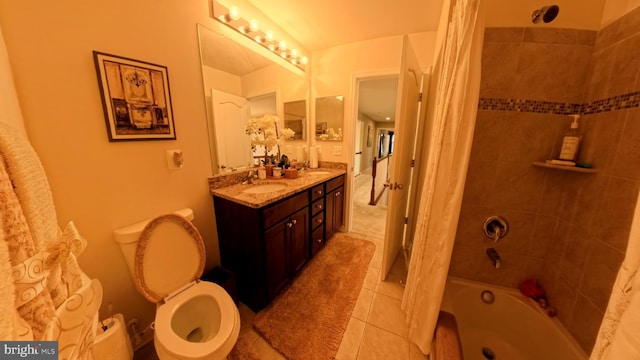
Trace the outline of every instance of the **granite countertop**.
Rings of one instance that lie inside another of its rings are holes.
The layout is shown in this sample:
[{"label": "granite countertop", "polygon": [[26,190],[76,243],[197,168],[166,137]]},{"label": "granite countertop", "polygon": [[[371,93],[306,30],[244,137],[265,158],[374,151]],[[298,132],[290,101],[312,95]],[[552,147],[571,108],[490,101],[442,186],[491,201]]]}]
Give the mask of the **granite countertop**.
[{"label": "granite countertop", "polygon": [[[341,169],[323,168],[319,168],[300,171],[297,179],[288,179],[283,177],[279,179],[269,178],[263,180],[255,179],[252,184],[235,184],[210,190],[211,194],[229,200],[254,208],[260,208],[295,194],[331,179],[346,173],[346,171]],[[264,184],[283,184],[287,186],[284,189],[262,193],[246,193],[245,190]],[[313,174],[316,173],[321,172],[321,174]]]}]

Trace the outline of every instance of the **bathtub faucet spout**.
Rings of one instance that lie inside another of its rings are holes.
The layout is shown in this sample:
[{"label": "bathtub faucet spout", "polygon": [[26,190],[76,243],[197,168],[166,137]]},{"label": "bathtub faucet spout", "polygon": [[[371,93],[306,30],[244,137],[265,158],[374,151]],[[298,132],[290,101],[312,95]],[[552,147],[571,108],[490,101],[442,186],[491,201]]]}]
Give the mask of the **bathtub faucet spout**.
[{"label": "bathtub faucet spout", "polygon": [[487,256],[489,257],[493,264],[496,269],[499,269],[501,265],[501,259],[496,249],[494,248],[488,248],[486,251]]}]

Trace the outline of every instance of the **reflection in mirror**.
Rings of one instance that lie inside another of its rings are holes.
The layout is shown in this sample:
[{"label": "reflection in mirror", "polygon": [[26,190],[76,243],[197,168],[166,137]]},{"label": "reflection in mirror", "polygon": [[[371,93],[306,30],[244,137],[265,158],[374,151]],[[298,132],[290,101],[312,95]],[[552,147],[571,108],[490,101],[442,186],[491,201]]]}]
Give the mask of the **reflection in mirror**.
[{"label": "reflection in mirror", "polygon": [[[304,99],[308,96],[309,84],[307,77],[295,73],[290,70],[263,57],[234,41],[226,33],[232,30],[218,24],[212,24],[211,29],[198,24],[198,30],[205,99],[213,173],[217,174],[244,169],[257,163],[265,157],[264,148],[256,153],[252,153],[251,138],[247,133],[247,126],[251,118],[266,115],[275,115],[280,119],[277,128],[285,129],[284,113],[282,100],[295,99]],[[306,135],[301,133],[301,138],[287,143],[292,146],[306,146]],[[302,120],[302,131],[308,131],[307,116],[299,118]]]},{"label": "reflection in mirror", "polygon": [[[248,99],[250,106],[250,113],[251,121],[257,121],[262,118],[266,119],[272,116],[276,116],[277,110],[277,96],[275,92],[265,94],[253,97]],[[254,130],[254,133],[248,134],[250,138],[249,142],[252,149],[252,154],[251,165],[259,165],[261,160],[265,164],[267,156],[277,156],[278,152],[276,147],[267,148],[264,143],[265,138],[264,129]],[[277,131],[278,125],[276,122],[274,129],[277,137]],[[250,132],[249,128],[245,125],[245,132]]]},{"label": "reflection in mirror", "polygon": [[306,100],[300,100],[296,101],[284,102],[284,126],[293,130],[295,133],[293,140],[306,140]]},{"label": "reflection in mirror", "polygon": [[378,159],[380,159],[392,154],[394,146],[394,130],[380,129],[379,128],[378,133],[377,155]]},{"label": "reflection in mirror", "polygon": [[246,126],[246,120],[250,115],[250,104],[247,99],[215,89],[211,89],[211,102],[213,113],[213,121],[210,122],[210,140],[216,153],[217,165],[219,172],[223,172],[232,171],[245,168],[252,161],[251,140],[249,136],[238,136],[236,141],[226,141],[225,138],[228,134],[241,134],[245,132]]},{"label": "reflection in mirror", "polygon": [[342,131],[344,119],[344,96],[328,96],[330,97],[316,98],[315,110],[316,130],[315,128],[316,139],[321,140],[332,140],[341,141],[343,137]]}]

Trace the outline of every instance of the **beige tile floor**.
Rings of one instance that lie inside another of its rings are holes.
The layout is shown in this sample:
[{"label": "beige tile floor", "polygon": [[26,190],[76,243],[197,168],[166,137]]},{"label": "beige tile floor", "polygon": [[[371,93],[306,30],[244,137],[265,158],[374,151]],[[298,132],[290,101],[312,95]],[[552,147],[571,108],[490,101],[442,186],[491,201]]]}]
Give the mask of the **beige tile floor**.
[{"label": "beige tile floor", "polygon": [[[377,248],[372,259],[358,299],[336,356],[336,360],[421,360],[427,358],[407,338],[407,329],[404,313],[401,309],[401,303],[404,290],[403,284],[406,278],[406,267],[404,259],[400,256],[396,260],[386,281],[380,281],[380,268],[385,226],[386,210],[384,206],[367,206],[370,189],[370,177],[365,174],[356,177],[353,208],[354,210],[352,228],[350,235],[374,242]],[[242,323],[241,334],[246,337],[263,360],[281,360],[286,359],[251,329],[255,314],[242,303],[239,307]],[[136,353],[136,359],[155,359],[146,356]]]}]

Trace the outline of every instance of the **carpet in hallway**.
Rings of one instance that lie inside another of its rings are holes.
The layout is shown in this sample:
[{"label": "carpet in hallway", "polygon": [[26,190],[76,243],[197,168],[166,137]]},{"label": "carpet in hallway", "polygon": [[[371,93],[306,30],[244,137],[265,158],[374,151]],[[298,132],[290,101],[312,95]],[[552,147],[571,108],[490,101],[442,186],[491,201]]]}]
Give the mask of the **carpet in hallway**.
[{"label": "carpet in hallway", "polygon": [[334,359],[355,305],[371,259],[375,250],[375,245],[368,241],[351,237],[342,233],[337,233],[307,265],[289,287],[268,306],[257,314],[253,324],[256,331],[275,349],[290,360]]}]

